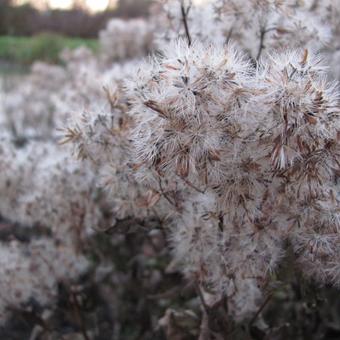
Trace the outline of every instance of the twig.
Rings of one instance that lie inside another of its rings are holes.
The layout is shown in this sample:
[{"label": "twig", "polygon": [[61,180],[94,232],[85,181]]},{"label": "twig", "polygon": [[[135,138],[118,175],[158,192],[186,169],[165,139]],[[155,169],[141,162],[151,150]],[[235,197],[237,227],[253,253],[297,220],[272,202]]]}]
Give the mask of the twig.
[{"label": "twig", "polygon": [[248,325],[248,327],[252,326],[254,322],[255,322],[259,315],[271,299],[272,298],[272,294],[269,294],[265,300],[259,308],[252,319],[250,321]]},{"label": "twig", "polygon": [[73,292],[71,292],[71,301],[74,308],[75,315],[81,330],[84,340],[91,340],[87,333],[83,318],[82,317],[80,310],[80,307],[77,298],[76,294]]},{"label": "twig", "polygon": [[183,24],[185,29],[185,33],[188,41],[188,46],[191,46],[192,42],[191,37],[189,30],[187,18],[190,8],[190,6],[189,5],[187,9],[185,9],[183,1],[181,3],[181,11]]},{"label": "twig", "polygon": [[173,203],[172,201],[168,195],[167,192],[164,191],[162,184],[161,178],[159,178],[158,181],[160,191],[163,196],[169,203],[171,205],[175,207],[177,211],[180,211],[180,207],[179,207],[177,202],[175,198]]},{"label": "twig", "polygon": [[211,339],[209,325],[209,319],[206,311],[204,310],[203,309],[203,314],[201,323],[200,328],[200,332],[199,339],[197,340],[209,340]]},{"label": "twig", "polygon": [[179,176],[178,177],[182,179],[186,184],[198,192],[202,194],[204,194],[206,190],[207,189],[202,190],[200,189],[191,182],[182,176],[177,175]]},{"label": "twig", "polygon": [[228,44],[231,38],[233,32],[233,28],[232,26],[228,32],[228,34],[226,38],[226,44]]},{"label": "twig", "polygon": [[264,42],[266,34],[272,31],[275,31],[276,29],[276,27],[267,28],[264,26],[262,26],[260,32],[260,43],[258,53],[256,59],[258,61],[262,53],[262,52],[265,47]]},{"label": "twig", "polygon": [[258,51],[257,55],[256,60],[259,60],[260,57],[265,46],[264,47],[264,42],[265,36],[267,32],[265,28],[265,27],[262,26],[260,32],[260,42]]},{"label": "twig", "polygon": [[199,296],[201,303],[203,307],[203,313],[201,325],[201,332],[199,340],[210,340],[212,335],[214,339],[219,340],[227,340],[226,336],[228,333],[228,326],[224,323],[227,319],[227,314],[221,311],[224,309],[223,303],[224,299],[219,301],[215,302],[213,306],[209,306],[206,302],[198,282],[196,282],[196,290]]},{"label": "twig", "polygon": [[224,220],[223,216],[224,217],[222,213],[220,213],[218,217],[218,226],[220,231],[223,232],[224,228]]}]

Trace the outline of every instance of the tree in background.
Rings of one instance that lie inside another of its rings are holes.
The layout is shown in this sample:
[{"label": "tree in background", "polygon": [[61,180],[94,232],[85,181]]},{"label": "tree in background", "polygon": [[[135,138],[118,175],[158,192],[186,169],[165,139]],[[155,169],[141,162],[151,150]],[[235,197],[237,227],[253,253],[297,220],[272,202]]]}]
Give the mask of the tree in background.
[{"label": "tree in background", "polygon": [[5,35],[28,36],[44,32],[53,32],[69,36],[88,37],[97,37],[100,30],[104,28],[108,20],[113,17],[121,17],[125,18],[140,17],[144,17],[148,15],[148,9],[152,0],[134,1],[130,0],[119,1],[117,5],[115,1],[109,1],[106,11],[91,14],[85,0],[75,0],[72,8],[68,10],[62,9],[50,9],[45,1],[39,8],[47,8],[43,10],[37,8],[33,4],[28,2],[24,4],[17,5],[11,0],[1,0],[0,5],[0,35]]}]

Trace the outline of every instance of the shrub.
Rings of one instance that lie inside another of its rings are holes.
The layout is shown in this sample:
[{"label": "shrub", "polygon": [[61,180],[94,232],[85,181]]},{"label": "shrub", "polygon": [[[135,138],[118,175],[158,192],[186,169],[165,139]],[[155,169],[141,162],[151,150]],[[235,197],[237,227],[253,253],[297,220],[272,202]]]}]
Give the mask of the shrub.
[{"label": "shrub", "polygon": [[[336,81],[327,77],[327,59],[334,65],[337,57],[336,35],[340,32],[339,22],[335,18],[340,9],[335,2],[245,1],[219,0],[211,4],[195,6],[189,1],[167,1],[153,8],[154,15],[150,23],[114,21],[101,35],[106,48],[101,49],[98,56],[83,48],[62,53],[63,67],[36,63],[17,88],[3,97],[1,120],[2,149],[0,154],[2,171],[0,212],[8,221],[38,232],[45,226],[44,237],[35,235],[16,244],[4,244],[3,252],[14,263],[6,268],[12,281],[29,276],[26,293],[3,301],[0,310],[25,309],[34,299],[41,308],[57,308],[56,287],[61,282],[72,292],[86,274],[92,278],[83,283],[99,290],[110,308],[117,338],[137,333],[136,338],[155,338],[157,325],[163,327],[168,339],[283,338],[301,335],[315,339],[328,336],[333,330],[318,321],[325,312],[316,298],[309,296],[310,305],[301,301],[307,279],[320,286],[339,285],[339,202],[337,183],[339,173],[339,89]],[[31,279],[27,267],[37,267],[37,277],[43,276],[44,266],[35,257],[47,257],[52,280],[47,282],[54,296],[47,297],[44,290]],[[84,338],[95,337],[98,326],[84,322],[81,308],[75,303],[76,316]],[[152,31],[150,47],[143,49],[147,30]],[[279,302],[287,313],[286,320],[280,311],[270,313]],[[184,285],[189,293],[180,298],[177,293]],[[25,252],[29,254],[22,267],[17,265]],[[326,62],[315,50],[316,45],[327,56]],[[162,294],[157,293],[175,283],[175,288]],[[12,313],[7,313],[2,320],[5,324]],[[331,70],[333,78],[338,74],[337,67]],[[182,273],[187,283],[183,283],[178,273]],[[133,328],[121,330],[126,323]],[[307,326],[306,317],[310,321],[314,328]],[[154,55],[142,59],[151,50]],[[4,279],[3,288],[11,284]],[[165,316],[157,323],[160,312]],[[154,301],[146,303],[145,295]],[[61,256],[60,246],[68,261]],[[293,326],[288,329],[287,319]]]}]

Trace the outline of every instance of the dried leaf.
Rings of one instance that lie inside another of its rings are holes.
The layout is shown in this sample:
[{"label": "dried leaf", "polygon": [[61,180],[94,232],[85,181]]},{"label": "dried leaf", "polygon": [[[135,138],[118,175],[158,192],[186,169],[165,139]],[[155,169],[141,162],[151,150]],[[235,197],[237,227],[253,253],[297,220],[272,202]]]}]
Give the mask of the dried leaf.
[{"label": "dried leaf", "polygon": [[305,49],[304,51],[303,58],[300,64],[303,66],[305,66],[306,63],[308,58],[308,53],[309,55],[308,49]]},{"label": "dried leaf", "polygon": [[177,167],[176,171],[179,176],[183,177],[187,177],[189,174],[189,155],[186,153],[182,153],[178,158]]},{"label": "dried leaf", "polygon": [[218,150],[214,150],[212,149],[208,151],[209,159],[213,161],[219,161],[221,160],[220,156],[220,152]]}]

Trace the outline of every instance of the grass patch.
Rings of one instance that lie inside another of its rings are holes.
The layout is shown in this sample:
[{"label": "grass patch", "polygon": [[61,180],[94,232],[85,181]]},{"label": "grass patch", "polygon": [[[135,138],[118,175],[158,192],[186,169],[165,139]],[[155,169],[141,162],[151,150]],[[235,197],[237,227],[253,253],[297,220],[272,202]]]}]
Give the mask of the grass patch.
[{"label": "grass patch", "polygon": [[30,69],[29,65],[12,62],[3,60],[2,61],[0,57],[0,77],[4,78],[5,77],[10,77],[20,75],[24,75],[28,73]]},{"label": "grass patch", "polygon": [[66,48],[73,49],[81,46],[85,46],[96,52],[98,49],[98,43],[96,39],[86,39],[65,37],[61,35],[49,33],[45,33],[30,37],[0,36],[0,59],[20,64],[30,64],[35,61],[40,60],[51,63],[62,63],[59,56],[61,51]]}]

